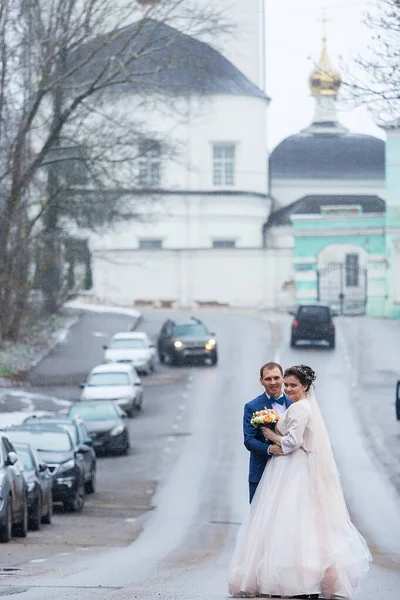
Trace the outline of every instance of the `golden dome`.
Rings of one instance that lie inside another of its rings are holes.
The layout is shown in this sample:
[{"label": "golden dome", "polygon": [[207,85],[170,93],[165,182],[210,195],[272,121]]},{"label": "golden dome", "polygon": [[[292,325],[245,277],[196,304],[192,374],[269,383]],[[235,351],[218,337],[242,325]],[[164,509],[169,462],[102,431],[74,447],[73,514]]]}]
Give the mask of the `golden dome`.
[{"label": "golden dome", "polygon": [[311,72],[309,80],[311,89],[312,95],[336,96],[341,84],[341,77],[339,71],[334,68],[327,54],[326,42],[326,38],[323,38],[323,45],[321,57],[318,66]]}]

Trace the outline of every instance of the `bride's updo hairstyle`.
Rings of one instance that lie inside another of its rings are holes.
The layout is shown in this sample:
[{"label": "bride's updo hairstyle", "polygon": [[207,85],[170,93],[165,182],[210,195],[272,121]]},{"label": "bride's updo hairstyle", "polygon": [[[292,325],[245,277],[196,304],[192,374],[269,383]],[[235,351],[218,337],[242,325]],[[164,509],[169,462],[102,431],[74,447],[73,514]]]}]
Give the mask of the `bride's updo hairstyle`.
[{"label": "bride's updo hairstyle", "polygon": [[284,378],[288,376],[295,376],[299,380],[302,385],[306,386],[306,392],[308,392],[311,386],[314,382],[316,378],[316,374],[312,368],[306,365],[298,365],[287,368],[284,373]]}]

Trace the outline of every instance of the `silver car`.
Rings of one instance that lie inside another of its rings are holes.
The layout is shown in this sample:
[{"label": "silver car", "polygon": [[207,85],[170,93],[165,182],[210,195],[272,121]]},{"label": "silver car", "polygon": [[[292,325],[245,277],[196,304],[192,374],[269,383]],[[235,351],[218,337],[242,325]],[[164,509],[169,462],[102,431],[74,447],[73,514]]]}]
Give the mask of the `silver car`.
[{"label": "silver car", "polygon": [[27,486],[24,475],[24,470],[23,465],[7,435],[0,432],[0,542],[9,542],[13,533],[20,537],[26,537],[28,529],[28,507]]},{"label": "silver car", "polygon": [[88,376],[87,381],[80,385],[83,389],[81,396],[81,401],[102,400],[110,400],[115,401],[131,418],[134,414],[135,410],[140,410],[142,407],[144,394],[142,384],[139,376],[136,370],[132,364],[120,363],[111,363],[98,366],[92,369]]},{"label": "silver car", "polygon": [[145,332],[122,332],[114,335],[111,339],[108,345],[102,347],[105,351],[104,358],[104,363],[115,363],[113,362],[132,364],[139,373],[149,374],[155,370],[156,350],[154,345]]}]

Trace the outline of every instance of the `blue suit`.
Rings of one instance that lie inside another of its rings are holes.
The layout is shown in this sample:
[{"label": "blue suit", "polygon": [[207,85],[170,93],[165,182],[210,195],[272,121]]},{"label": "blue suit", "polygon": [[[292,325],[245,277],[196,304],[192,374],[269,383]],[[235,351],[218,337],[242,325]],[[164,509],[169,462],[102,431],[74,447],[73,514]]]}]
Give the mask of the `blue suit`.
[{"label": "blue suit", "polygon": [[[250,503],[269,459],[268,449],[271,443],[266,441],[260,429],[253,427],[250,423],[253,413],[265,408],[272,409],[272,404],[266,394],[264,393],[247,403],[244,408],[243,426],[244,440],[245,447],[250,451],[249,474]],[[284,403],[287,409],[293,402],[284,394]]]}]

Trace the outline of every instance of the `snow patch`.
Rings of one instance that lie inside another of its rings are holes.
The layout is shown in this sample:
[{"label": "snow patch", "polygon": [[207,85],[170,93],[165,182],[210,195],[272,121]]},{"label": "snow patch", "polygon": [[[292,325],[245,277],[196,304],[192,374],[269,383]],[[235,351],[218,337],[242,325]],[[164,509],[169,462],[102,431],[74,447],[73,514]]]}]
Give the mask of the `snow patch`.
[{"label": "snow patch", "polygon": [[81,310],[91,311],[99,313],[110,313],[123,314],[131,316],[137,319],[141,319],[142,313],[135,309],[127,307],[120,307],[113,305],[94,304],[82,302],[83,301],[72,300],[65,305],[67,308],[71,308]]}]

